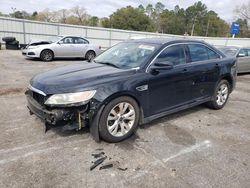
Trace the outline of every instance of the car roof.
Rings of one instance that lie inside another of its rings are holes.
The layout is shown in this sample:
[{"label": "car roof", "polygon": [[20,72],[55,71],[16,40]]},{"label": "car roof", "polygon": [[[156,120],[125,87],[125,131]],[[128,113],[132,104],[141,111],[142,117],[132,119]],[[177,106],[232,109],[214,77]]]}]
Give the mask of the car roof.
[{"label": "car roof", "polygon": [[61,35],[59,36],[64,38],[67,37],[75,37],[84,38],[85,40],[85,38],[81,36],[71,35]]},{"label": "car roof", "polygon": [[163,45],[161,44],[172,43],[182,43],[191,42],[207,44],[207,43],[203,42],[205,41],[199,40],[188,39],[176,38],[144,38],[142,39],[134,39],[128,40],[129,42],[148,43],[156,44],[160,44]]}]

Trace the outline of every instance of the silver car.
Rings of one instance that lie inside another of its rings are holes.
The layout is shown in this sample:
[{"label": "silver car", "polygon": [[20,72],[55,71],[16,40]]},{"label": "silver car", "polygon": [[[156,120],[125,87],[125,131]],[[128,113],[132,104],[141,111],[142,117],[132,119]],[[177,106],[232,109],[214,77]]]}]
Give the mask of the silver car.
[{"label": "silver car", "polygon": [[90,61],[91,60],[96,56],[100,54],[101,52],[101,47],[96,45],[90,44],[88,40],[84,38],[75,36],[59,36],[51,38],[47,41],[36,41],[32,43],[29,44],[26,48],[22,50],[22,53],[31,58],[39,58],[44,61],[50,61],[54,59],[55,58],[84,58]]},{"label": "silver car", "polygon": [[250,72],[250,48],[245,48],[235,47],[225,46],[223,47],[218,47],[218,49],[222,51],[225,55],[237,57],[238,63],[238,73],[245,73]]}]

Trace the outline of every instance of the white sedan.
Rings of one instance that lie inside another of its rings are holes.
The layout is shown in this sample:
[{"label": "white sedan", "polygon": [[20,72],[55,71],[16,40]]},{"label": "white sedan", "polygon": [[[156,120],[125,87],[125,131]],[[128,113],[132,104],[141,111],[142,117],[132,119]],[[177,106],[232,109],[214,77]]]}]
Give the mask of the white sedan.
[{"label": "white sedan", "polygon": [[44,61],[50,61],[54,59],[55,58],[84,58],[90,61],[96,56],[100,54],[101,52],[101,47],[96,45],[90,44],[88,40],[84,38],[75,36],[56,36],[58,37],[54,37],[47,41],[38,41],[31,43],[22,51],[25,56],[32,58],[39,58]]}]

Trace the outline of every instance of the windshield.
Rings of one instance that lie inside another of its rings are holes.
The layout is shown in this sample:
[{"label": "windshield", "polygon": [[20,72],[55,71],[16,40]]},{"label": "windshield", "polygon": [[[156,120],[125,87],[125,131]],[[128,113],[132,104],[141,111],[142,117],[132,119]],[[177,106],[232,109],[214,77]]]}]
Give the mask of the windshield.
[{"label": "windshield", "polygon": [[47,40],[53,43],[58,41],[59,40],[63,38],[62,36],[55,36],[51,37]]},{"label": "windshield", "polygon": [[220,52],[221,50],[225,55],[230,56],[235,56],[237,53],[239,49],[237,48],[232,48],[234,47],[230,48],[232,47],[228,48],[230,47],[226,48],[219,48]]},{"label": "windshield", "polygon": [[114,67],[126,69],[139,67],[147,60],[148,60],[159,47],[159,45],[155,44],[148,44],[132,42],[124,42],[116,45],[104,52],[96,58],[95,57],[95,62],[97,63],[101,63],[109,65],[113,65]]}]

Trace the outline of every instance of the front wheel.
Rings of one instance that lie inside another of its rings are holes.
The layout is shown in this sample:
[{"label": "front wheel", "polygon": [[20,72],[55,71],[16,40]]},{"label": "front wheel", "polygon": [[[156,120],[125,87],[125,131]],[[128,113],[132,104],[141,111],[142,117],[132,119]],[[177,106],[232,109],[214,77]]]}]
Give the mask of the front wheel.
[{"label": "front wheel", "polygon": [[228,99],[230,91],[230,86],[227,80],[221,80],[217,86],[213,97],[212,102],[211,100],[208,104],[208,106],[214,109],[220,109],[224,107]]},{"label": "front wheel", "polygon": [[52,61],[54,57],[54,55],[52,51],[50,50],[44,50],[41,52],[40,59],[47,62],[49,61]]},{"label": "front wheel", "polygon": [[133,99],[129,97],[125,96],[114,99],[105,106],[105,107],[101,115],[99,126],[99,132],[102,139],[108,142],[118,142],[123,140],[127,138],[132,135],[135,131],[138,125],[139,121],[139,108],[137,102]]}]

